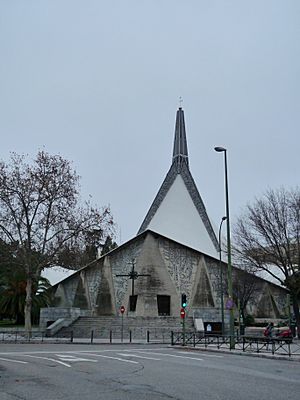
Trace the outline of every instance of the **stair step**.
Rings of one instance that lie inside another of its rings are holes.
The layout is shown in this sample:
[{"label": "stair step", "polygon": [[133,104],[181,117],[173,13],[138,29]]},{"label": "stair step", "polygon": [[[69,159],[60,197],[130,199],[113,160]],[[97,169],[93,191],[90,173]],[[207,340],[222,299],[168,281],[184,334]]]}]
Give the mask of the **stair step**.
[{"label": "stair step", "polygon": [[[109,338],[112,331],[113,336],[117,337],[121,335],[122,317],[118,316],[99,316],[95,317],[81,317],[68,327],[63,328],[58,332],[57,336],[68,336],[72,332],[74,337],[80,337],[82,338],[91,336],[91,332],[92,330],[95,338]],[[181,319],[178,317],[138,317],[124,316],[123,321],[123,331],[124,337],[129,337],[130,330],[132,335],[135,338],[145,338],[148,331],[157,338],[160,337],[164,337],[174,331],[182,329]],[[187,317],[185,323],[186,328],[189,332],[194,330],[193,321],[192,317]]]}]

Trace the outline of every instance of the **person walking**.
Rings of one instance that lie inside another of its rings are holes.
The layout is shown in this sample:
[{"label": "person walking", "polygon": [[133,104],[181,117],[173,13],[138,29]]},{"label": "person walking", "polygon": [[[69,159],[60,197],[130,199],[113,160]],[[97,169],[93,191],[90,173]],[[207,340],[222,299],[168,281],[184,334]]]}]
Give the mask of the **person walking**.
[{"label": "person walking", "polygon": [[273,334],[274,325],[273,322],[270,322],[265,329],[264,334],[264,336],[271,338]]}]

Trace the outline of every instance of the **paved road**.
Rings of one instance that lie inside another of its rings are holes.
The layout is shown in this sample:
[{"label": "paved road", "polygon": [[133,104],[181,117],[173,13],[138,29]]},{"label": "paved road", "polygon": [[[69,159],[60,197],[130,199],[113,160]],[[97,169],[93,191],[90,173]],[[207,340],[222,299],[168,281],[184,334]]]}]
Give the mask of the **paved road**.
[{"label": "paved road", "polygon": [[183,400],[203,399],[208,400],[265,399],[280,400],[297,399],[300,392],[300,363],[291,361],[273,360],[227,354],[221,354],[199,351],[189,351],[165,346],[143,345],[68,345],[64,344],[54,345],[7,345],[0,345],[0,400],[7,400],[72,400],[124,399],[137,400],[150,400],[170,399]]}]

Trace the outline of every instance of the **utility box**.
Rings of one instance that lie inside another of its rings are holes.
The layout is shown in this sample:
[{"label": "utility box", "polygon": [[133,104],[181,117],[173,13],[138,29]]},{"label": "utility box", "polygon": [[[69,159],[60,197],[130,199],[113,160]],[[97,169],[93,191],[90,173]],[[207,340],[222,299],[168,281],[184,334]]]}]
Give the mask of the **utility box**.
[{"label": "utility box", "polygon": [[222,335],[222,323],[220,322],[214,322],[206,321],[208,322],[204,322],[204,330],[206,335]]}]

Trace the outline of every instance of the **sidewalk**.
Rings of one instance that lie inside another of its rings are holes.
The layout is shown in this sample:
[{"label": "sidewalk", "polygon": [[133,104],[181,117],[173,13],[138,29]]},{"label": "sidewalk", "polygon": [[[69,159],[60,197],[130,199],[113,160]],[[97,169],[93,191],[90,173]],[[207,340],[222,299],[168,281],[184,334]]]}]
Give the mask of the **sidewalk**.
[{"label": "sidewalk", "polygon": [[259,348],[259,350],[253,346],[248,348],[244,351],[241,343],[236,343],[234,349],[230,349],[229,346],[220,346],[219,349],[217,344],[209,344],[208,346],[202,345],[204,344],[193,346],[189,345],[185,346],[180,346],[180,348],[188,349],[192,351],[204,351],[217,353],[230,354],[236,355],[257,357],[264,358],[280,360],[295,361],[300,362],[300,339],[294,339],[292,344],[290,344],[290,349],[291,355],[289,355],[287,347],[283,347],[278,349],[273,355],[271,345],[267,350],[267,347]]},{"label": "sidewalk", "polygon": [[155,344],[168,345],[175,348],[175,347],[192,351],[202,351],[240,355],[256,357],[294,361],[300,362],[300,339],[293,339],[293,342],[289,345],[280,346],[279,344],[272,355],[272,345],[262,344],[257,345],[256,343],[251,345],[247,344],[243,350],[243,342],[236,343],[234,349],[230,349],[228,342],[214,342],[204,341],[200,343],[192,344],[188,344],[182,346],[181,342],[173,345],[170,344],[170,339],[166,337],[164,341],[160,339],[147,340],[147,338],[132,338],[132,342],[127,337],[123,339],[117,338],[108,339],[90,338],[75,338],[71,339],[70,337],[64,338],[46,337],[37,333],[33,335],[30,339],[19,332],[0,332],[0,344],[11,343],[21,344],[26,343],[39,344],[37,343],[54,344],[62,343],[69,344],[84,344],[88,345],[92,344],[131,345],[151,345]]}]

